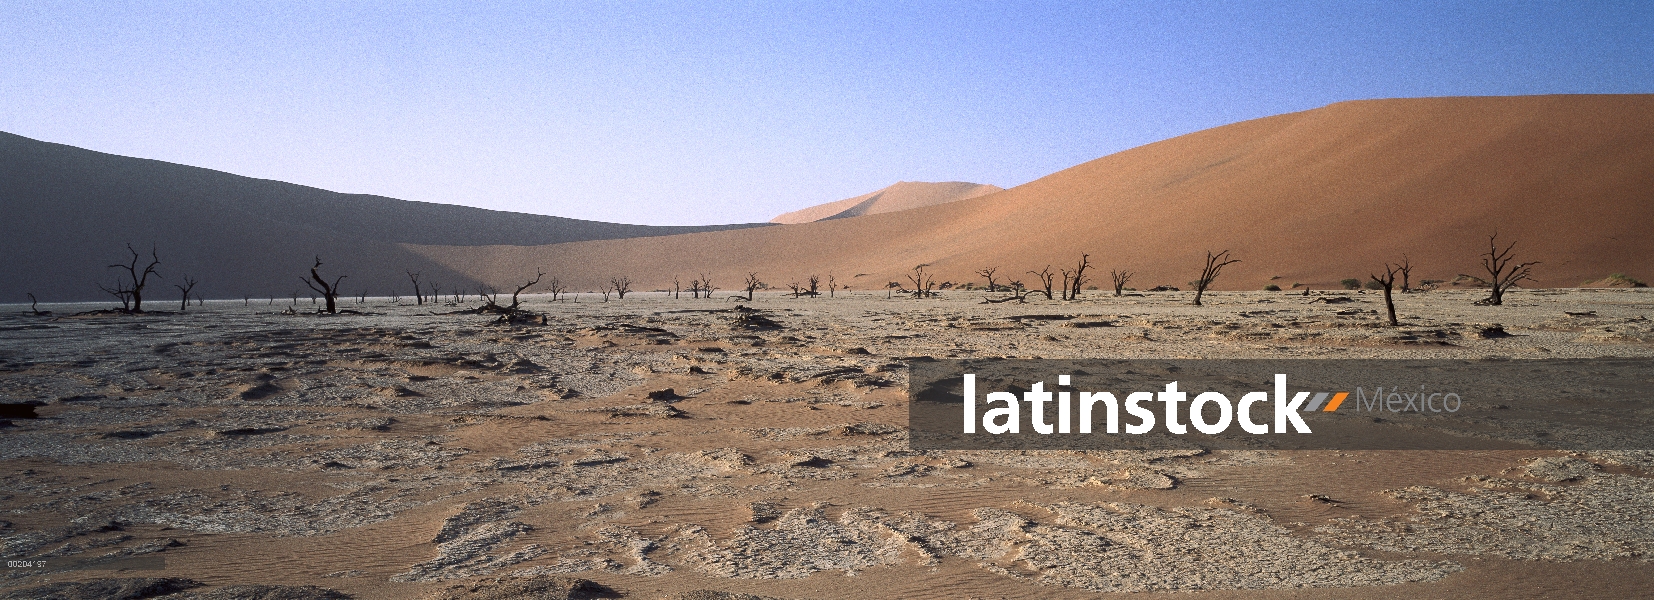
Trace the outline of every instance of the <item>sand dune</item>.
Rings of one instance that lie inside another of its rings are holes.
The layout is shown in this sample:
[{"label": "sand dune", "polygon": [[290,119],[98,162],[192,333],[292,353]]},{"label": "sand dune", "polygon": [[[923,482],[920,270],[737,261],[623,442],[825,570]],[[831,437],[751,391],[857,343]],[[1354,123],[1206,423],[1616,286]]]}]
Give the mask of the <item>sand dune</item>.
[{"label": "sand dune", "polygon": [[770,223],[795,224],[899,211],[941,204],[978,197],[1004,190],[998,186],[965,182],[908,182],[904,181],[868,194],[814,206],[780,215],[772,219]]},{"label": "sand dune", "polygon": [[[9,259],[0,264],[0,302],[19,302],[26,291],[53,301],[105,298],[92,282],[113,277],[104,266],[123,258],[128,241],[146,250],[153,244],[163,260],[160,272],[173,281],[188,273],[203,283],[196,291],[215,298],[291,293],[316,254],[322,255],[332,273],[350,274],[344,289],[382,294],[405,282],[403,270],[422,271],[427,279],[451,286],[475,284],[467,275],[449,271],[398,246],[402,243],[462,246],[483,244],[528,245],[671,234],[755,226],[661,227],[616,224],[339,193],[157,161],[117,156],[0,133],[0,252]],[[176,297],[177,291],[162,283],[152,297]]]},{"label": "sand dune", "polygon": [[1387,262],[1410,257],[1415,281],[1475,273],[1490,232],[1517,243],[1518,259],[1544,261],[1533,272],[1539,286],[1573,286],[1617,272],[1646,280],[1654,271],[1654,95],[1558,95],[1356,101],[1214,128],[1110,155],[996,194],[924,208],[781,227],[533,247],[445,247],[408,245],[409,250],[452,269],[503,284],[541,267],[582,288],[596,289],[612,275],[624,274],[648,287],[669,286],[673,277],[708,272],[720,288],[730,289],[750,271],[775,286],[830,273],[861,290],[881,288],[923,262],[943,281],[971,282],[973,270],[990,265],[1030,283],[1026,270],[1067,266],[1088,252],[1103,288],[1110,267],[1136,271],[1135,288],[1166,284],[1182,287],[1197,277],[1206,249],[1231,249],[1238,259],[1215,284],[1221,290],[1305,283],[1324,290],[1344,278],[1364,278]]}]

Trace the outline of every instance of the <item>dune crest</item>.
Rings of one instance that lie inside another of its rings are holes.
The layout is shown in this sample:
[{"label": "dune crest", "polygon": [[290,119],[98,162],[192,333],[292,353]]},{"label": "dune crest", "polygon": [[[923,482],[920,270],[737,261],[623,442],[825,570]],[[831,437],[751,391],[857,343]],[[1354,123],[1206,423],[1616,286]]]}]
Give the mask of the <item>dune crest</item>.
[{"label": "dune crest", "polygon": [[1002,191],[998,186],[965,182],[909,182],[903,181],[871,193],[789,212],[771,219],[770,223],[785,224],[796,224],[907,210],[969,199]]}]

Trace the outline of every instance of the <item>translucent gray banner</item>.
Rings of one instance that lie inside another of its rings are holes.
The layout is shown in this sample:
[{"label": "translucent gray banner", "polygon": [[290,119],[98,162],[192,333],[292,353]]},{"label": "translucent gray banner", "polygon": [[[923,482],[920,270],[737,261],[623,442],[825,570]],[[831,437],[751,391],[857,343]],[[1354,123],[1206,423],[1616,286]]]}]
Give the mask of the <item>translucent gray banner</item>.
[{"label": "translucent gray banner", "polygon": [[910,445],[916,449],[1049,449],[1094,450],[1186,448],[1225,449],[1469,450],[1474,449],[1654,449],[1654,358],[1605,358],[1545,360],[910,360]]}]

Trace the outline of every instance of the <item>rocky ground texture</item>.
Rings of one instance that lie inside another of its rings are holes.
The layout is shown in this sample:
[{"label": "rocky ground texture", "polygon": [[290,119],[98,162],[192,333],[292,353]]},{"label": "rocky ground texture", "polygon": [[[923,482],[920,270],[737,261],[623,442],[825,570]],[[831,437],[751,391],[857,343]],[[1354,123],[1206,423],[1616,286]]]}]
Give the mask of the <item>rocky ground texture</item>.
[{"label": "rocky ground texture", "polygon": [[365,314],[283,314],[284,306],[213,302],[185,313],[72,315],[94,307],[51,307],[58,315],[0,314],[0,403],[31,404],[38,417],[0,420],[0,538],[9,567],[0,572],[0,598],[587,598],[1092,597],[1113,592],[1203,591],[1273,598],[1299,589],[1349,597],[1508,595],[1514,585],[1552,595],[1609,595],[1654,584],[1654,451],[1417,451],[915,451],[906,444],[906,357],[1127,358],[1425,358],[1654,357],[1654,294],[1638,290],[1522,290],[1500,307],[1472,307],[1473,291],[1400,295],[1401,328],[1382,327],[1377,293],[1211,293],[1204,308],[1190,306],[1187,292],[982,305],[981,291],[918,301],[865,294],[813,299],[762,295],[747,303],[634,294],[619,302],[530,300],[547,324],[498,325],[459,306],[344,305]]}]

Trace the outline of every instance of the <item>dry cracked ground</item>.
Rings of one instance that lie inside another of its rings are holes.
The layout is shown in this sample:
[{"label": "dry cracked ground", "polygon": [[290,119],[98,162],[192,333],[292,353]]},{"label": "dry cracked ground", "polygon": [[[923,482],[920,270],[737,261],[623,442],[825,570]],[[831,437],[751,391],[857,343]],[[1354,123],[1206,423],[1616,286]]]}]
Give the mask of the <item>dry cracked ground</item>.
[{"label": "dry cracked ground", "polygon": [[620,302],[530,300],[546,325],[500,326],[456,306],[345,305],[366,315],[282,314],[282,304],[210,303],[184,314],[70,315],[93,307],[58,306],[56,318],[9,310],[0,319],[0,402],[34,404],[39,418],[10,418],[0,430],[0,540],[9,566],[0,573],[0,597],[113,598],[849,598],[1091,598],[1172,592],[1180,598],[1623,596],[1646,594],[1654,578],[1654,451],[1240,451],[988,452],[911,450],[906,442],[905,357],[1417,358],[1654,356],[1654,294],[1637,290],[1516,291],[1504,307],[1475,307],[1473,292],[1441,291],[1401,296],[1402,328],[1379,327],[1376,294],[1217,293],[1195,308],[1185,292],[983,305],[980,291],[929,299],[761,297],[746,304],[636,294]]}]

